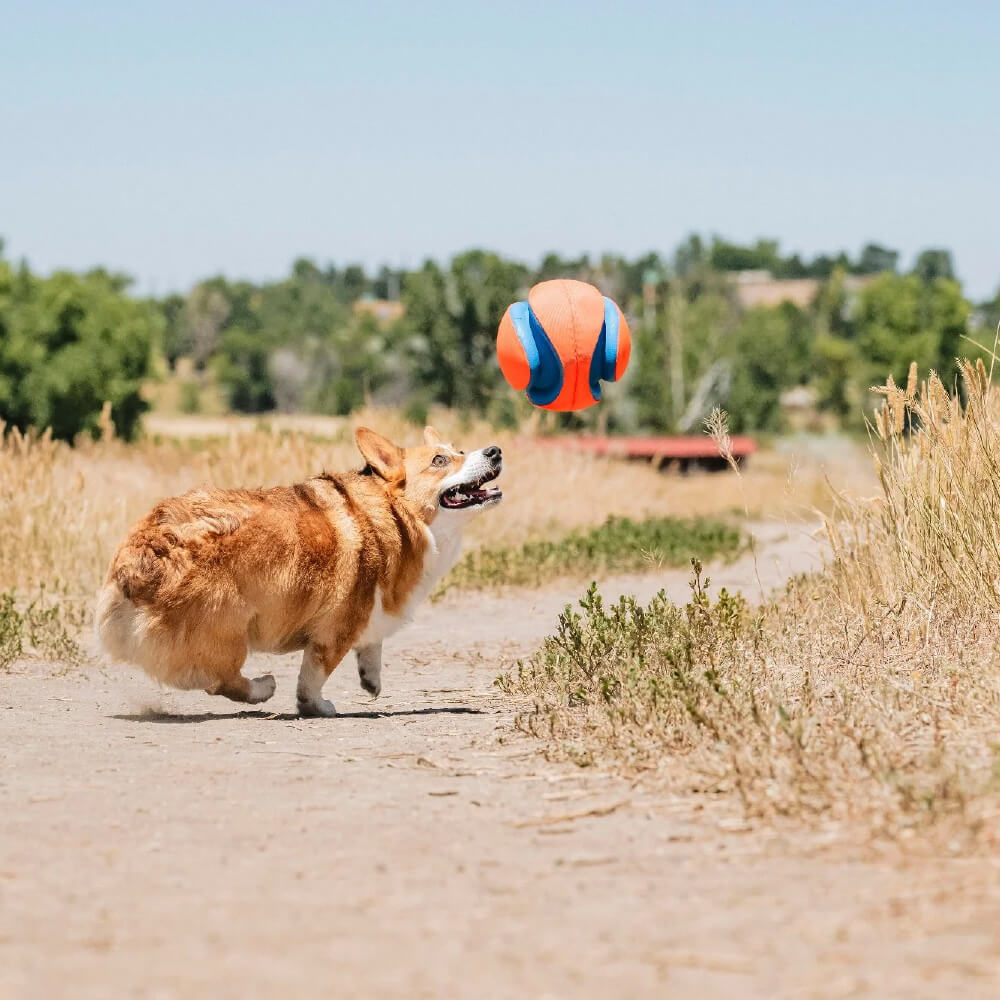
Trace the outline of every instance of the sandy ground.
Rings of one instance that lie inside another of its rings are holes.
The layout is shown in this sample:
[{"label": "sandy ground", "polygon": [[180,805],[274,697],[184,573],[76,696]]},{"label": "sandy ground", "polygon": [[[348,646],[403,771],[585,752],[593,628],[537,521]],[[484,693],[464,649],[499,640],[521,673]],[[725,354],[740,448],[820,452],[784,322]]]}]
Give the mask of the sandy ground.
[{"label": "sandy ground", "polygon": [[[749,829],[722,806],[665,796],[596,772],[545,762],[536,744],[512,730],[512,706],[491,685],[503,664],[536,644],[580,586],[543,593],[461,597],[425,609],[416,624],[387,643],[382,698],[373,703],[359,690],[352,658],[326,686],[342,714],[334,720],[299,720],[293,713],[296,658],[256,657],[247,672],[275,671],[279,690],[265,711],[247,711],[206,695],[160,691],[146,678],[98,668],[61,670],[57,664],[22,663],[0,680],[0,997],[699,997],[984,997],[1000,995],[1000,869],[988,859],[903,861],[894,855],[836,848],[816,837]],[[758,565],[764,588],[812,564],[816,550],[801,534],[769,529]],[[661,586],[684,598],[686,572],[607,581],[605,590],[651,593]],[[750,559],[712,573],[716,585],[758,587]]]}]

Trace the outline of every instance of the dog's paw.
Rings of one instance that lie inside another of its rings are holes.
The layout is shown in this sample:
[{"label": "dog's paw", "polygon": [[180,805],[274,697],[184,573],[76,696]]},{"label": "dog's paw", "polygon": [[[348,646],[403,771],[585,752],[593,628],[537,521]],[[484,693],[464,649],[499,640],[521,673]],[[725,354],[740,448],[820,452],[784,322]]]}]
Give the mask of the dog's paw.
[{"label": "dog's paw", "polygon": [[359,673],[359,678],[362,689],[376,698],[379,696],[381,689],[380,681],[373,681],[364,673]]},{"label": "dog's paw", "polygon": [[266,675],[249,680],[250,688],[249,695],[247,699],[248,703],[254,704],[263,702],[269,699],[274,695],[276,687],[276,682],[273,675]]},{"label": "dog's paw", "polygon": [[334,705],[330,700],[320,698],[312,701],[298,700],[297,705],[300,716],[308,718],[331,718],[336,716],[337,713]]}]

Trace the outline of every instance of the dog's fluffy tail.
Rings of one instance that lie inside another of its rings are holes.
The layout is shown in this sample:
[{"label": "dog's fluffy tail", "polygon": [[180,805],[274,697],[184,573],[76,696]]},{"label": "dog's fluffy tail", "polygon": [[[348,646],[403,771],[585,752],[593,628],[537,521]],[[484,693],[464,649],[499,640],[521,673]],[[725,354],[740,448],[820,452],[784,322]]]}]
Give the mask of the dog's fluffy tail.
[{"label": "dog's fluffy tail", "polygon": [[[150,629],[155,616],[151,610],[164,591],[175,589],[189,567],[190,557],[172,525],[163,526],[152,515],[135,528],[113,557],[105,583],[98,596],[95,620],[97,646],[113,660],[140,665],[154,676],[158,673],[155,662],[146,663],[155,657]],[[162,504],[154,512],[166,511],[166,504]]]},{"label": "dog's fluffy tail", "polygon": [[172,634],[149,608],[138,605],[126,596],[116,581],[111,580],[103,587],[98,596],[95,620],[95,636],[97,648],[112,661],[136,666],[162,684],[182,690],[211,688],[219,679],[218,672],[212,669],[212,657],[208,655],[196,656],[180,636]]},{"label": "dog's fluffy tail", "polygon": [[98,649],[114,661],[142,665],[142,650],[148,624],[148,616],[130,600],[126,597],[116,580],[109,580],[101,590],[98,596],[95,617],[95,638]]}]

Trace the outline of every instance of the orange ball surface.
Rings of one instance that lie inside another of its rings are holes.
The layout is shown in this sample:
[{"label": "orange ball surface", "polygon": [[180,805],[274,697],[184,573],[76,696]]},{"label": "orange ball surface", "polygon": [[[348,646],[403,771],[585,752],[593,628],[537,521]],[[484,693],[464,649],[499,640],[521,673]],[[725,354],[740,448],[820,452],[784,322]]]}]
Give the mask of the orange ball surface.
[{"label": "orange ball surface", "polygon": [[619,307],[592,285],[572,279],[557,279],[539,283],[531,288],[527,301],[515,303],[506,310],[498,329],[497,352],[500,366],[506,380],[516,390],[525,391],[529,400],[540,408],[559,411],[582,410],[601,400],[601,382],[620,380],[628,364],[631,346],[629,326]]}]

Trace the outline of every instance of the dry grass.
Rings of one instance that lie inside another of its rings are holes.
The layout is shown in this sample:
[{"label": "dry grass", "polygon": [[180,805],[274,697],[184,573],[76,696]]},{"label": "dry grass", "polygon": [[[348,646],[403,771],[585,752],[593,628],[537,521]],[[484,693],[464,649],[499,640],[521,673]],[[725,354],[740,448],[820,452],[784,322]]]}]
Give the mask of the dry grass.
[{"label": "dry grass", "polygon": [[[352,427],[368,423],[399,442],[418,442],[421,432],[394,413],[376,411],[356,415],[351,421],[328,418],[276,418],[270,422],[233,418],[185,418],[151,423],[152,434],[136,445],[126,445],[107,433],[101,441],[83,441],[73,448],[44,436],[27,438],[13,431],[0,435],[0,571],[3,588],[28,598],[44,587],[79,605],[88,603],[102,577],[111,553],[130,524],[161,498],[204,484],[250,487],[295,481],[322,470],[357,467]],[[659,474],[650,468],[540,447],[509,433],[497,433],[483,424],[469,424],[447,413],[433,417],[442,432],[465,448],[497,441],[505,449],[504,506],[477,519],[468,534],[469,547],[514,545],[600,524],[611,515],[634,518],[729,514],[741,506],[733,478],[722,475],[677,476]],[[744,477],[752,508],[792,513],[809,503],[821,487],[823,474],[818,462],[790,476],[790,460],[764,454]]]},{"label": "dry grass", "polygon": [[[816,510],[832,510],[832,481],[839,491],[870,492],[876,483],[863,448],[844,438],[810,438],[781,442],[780,450],[766,448],[751,458],[738,489],[731,477],[715,474],[662,474],[645,464],[599,459],[580,453],[535,446],[529,436],[496,430],[484,422],[468,421],[446,411],[432,413],[431,422],[447,437],[464,448],[495,441],[504,448],[506,500],[500,516],[479,522],[472,539],[515,545],[529,538],[545,538],[553,532],[598,525],[611,514],[632,517],[748,514],[753,519],[764,517],[807,517],[812,520]],[[250,449],[273,450],[274,435],[303,436],[319,444],[334,442],[346,446],[337,454],[340,465],[348,468],[357,460],[351,441],[354,426],[366,424],[401,443],[418,441],[421,429],[405,421],[396,411],[373,410],[345,418],[302,415],[270,415],[264,418],[148,415],[145,426],[151,440],[187,442],[224,441],[236,436]],[[285,475],[279,466],[274,474]]]},{"label": "dry grass", "polygon": [[995,843],[1000,833],[1000,405],[981,366],[963,365],[965,405],[948,395],[934,374],[918,389],[915,371],[904,390],[889,383],[871,442],[882,490],[872,501],[843,500],[829,524],[830,558],[824,573],[796,581],[770,606],[753,610],[739,597],[723,593],[713,600],[697,571],[691,602],[681,609],[661,597],[644,609],[627,600],[607,609],[593,592],[584,599],[582,614],[566,611],[557,634],[501,685],[530,697],[534,706],[520,717],[523,728],[545,738],[555,754],[653,773],[682,786],[738,795],[750,815],[862,824],[872,831],[960,848]]}]

